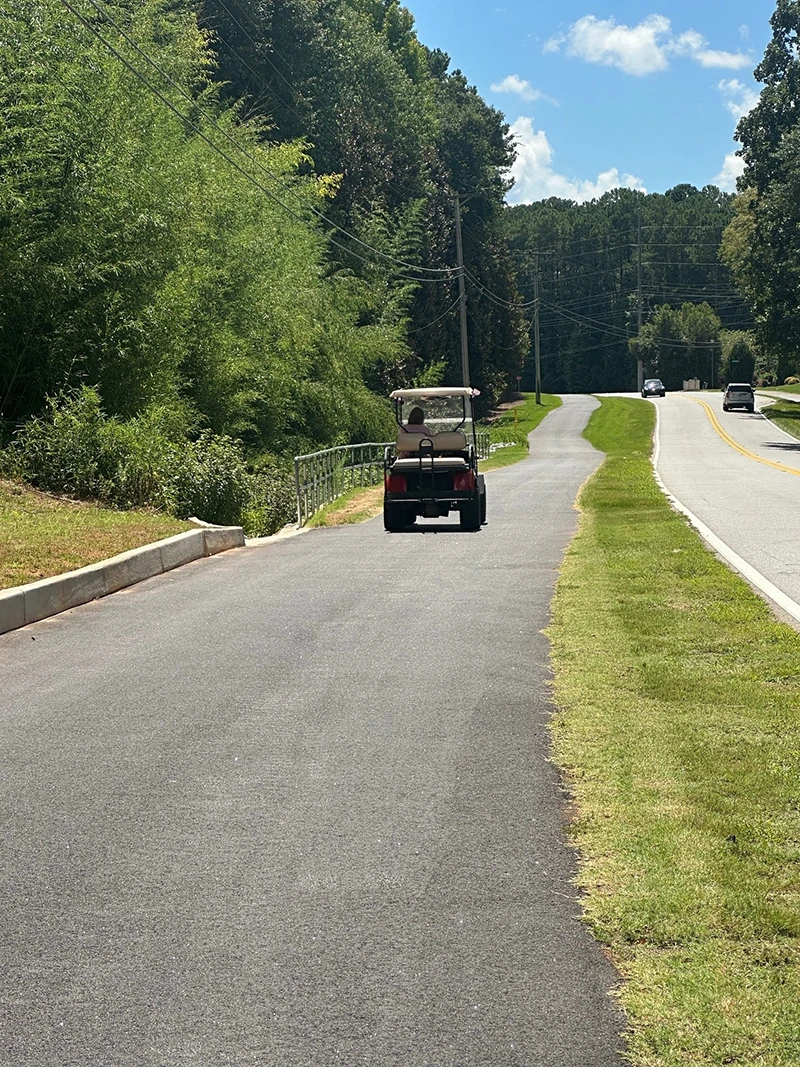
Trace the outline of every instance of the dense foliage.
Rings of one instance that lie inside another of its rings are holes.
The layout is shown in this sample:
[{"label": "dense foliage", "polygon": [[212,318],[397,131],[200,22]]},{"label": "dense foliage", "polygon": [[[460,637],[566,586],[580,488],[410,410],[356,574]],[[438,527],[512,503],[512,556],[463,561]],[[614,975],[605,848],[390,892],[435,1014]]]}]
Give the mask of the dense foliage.
[{"label": "dense foliage", "polygon": [[[421,376],[429,384],[432,374],[455,384],[462,380],[456,278],[447,270],[455,264],[454,192],[462,196],[464,259],[468,275],[471,383],[482,390],[485,401],[495,400],[514,379],[527,353],[527,336],[518,304],[515,273],[502,231],[503,201],[508,185],[503,176],[513,161],[513,145],[504,117],[484,102],[459,71],[449,72],[449,57],[426,48],[415,38],[412,15],[395,0],[240,0],[203,0],[203,20],[218,40],[221,76],[231,99],[245,99],[255,113],[272,117],[283,135],[302,138],[315,172],[341,175],[341,186],[326,215],[358,240],[336,233],[335,259],[386,288],[374,311],[374,321],[402,327],[407,348],[377,362],[368,381],[378,393]],[[378,249],[384,256],[374,257],[359,241]],[[410,271],[404,264],[423,264],[425,272]]]},{"label": "dense foliage", "polygon": [[60,395],[74,418],[76,390],[96,389],[101,417],[134,433],[167,419],[171,438],[210,451],[213,442],[231,440],[249,470],[273,470],[294,453],[332,444],[385,437],[390,429],[386,390],[415,381],[461,380],[452,192],[478,193],[464,208],[464,251],[470,282],[472,380],[491,403],[520,368],[528,344],[523,320],[480,292],[486,282],[510,305],[518,301],[514,273],[501,230],[504,178],[514,154],[503,117],[487,106],[441,53],[428,51],[416,40],[410,14],[393,0],[298,0],[231,5],[175,0],[24,0],[0,10],[0,413],[4,435],[49,411],[49,399]]},{"label": "dense foliage", "polygon": [[[520,266],[520,287],[528,303],[534,301],[537,263],[540,274],[540,325],[542,380],[547,391],[600,391],[627,390],[636,387],[638,355],[645,361],[645,373],[664,374],[673,389],[689,376],[714,385],[719,377],[719,329],[748,330],[753,322],[727,268],[717,258],[722,233],[732,218],[734,198],[710,185],[701,190],[682,184],[661,195],[618,189],[584,205],[557,199],[512,208],[508,217],[509,237]],[[639,347],[628,344],[639,332],[639,290],[640,264],[643,341]],[[700,310],[690,310],[696,305],[706,306],[712,317]],[[530,365],[523,384],[532,385]]]},{"label": "dense foliage", "polygon": [[722,254],[752,306],[763,343],[777,356],[776,376],[781,381],[800,370],[800,307],[796,298],[800,281],[800,52],[800,4],[795,0],[779,0],[771,22],[774,34],[754,77],[765,85],[757,105],[741,120],[737,132],[745,165],[735,217],[725,234]]}]

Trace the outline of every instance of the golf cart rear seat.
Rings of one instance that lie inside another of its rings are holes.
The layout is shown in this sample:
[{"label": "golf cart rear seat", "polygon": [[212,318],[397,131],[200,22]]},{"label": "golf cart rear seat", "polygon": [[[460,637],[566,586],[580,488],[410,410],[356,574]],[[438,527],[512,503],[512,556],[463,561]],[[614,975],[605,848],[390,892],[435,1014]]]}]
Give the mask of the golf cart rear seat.
[{"label": "golf cart rear seat", "polygon": [[396,447],[399,457],[392,465],[392,470],[400,471],[406,469],[419,468],[421,462],[424,467],[433,467],[437,469],[466,469],[468,465],[467,442],[464,433],[457,431],[435,433],[432,437],[424,434],[402,432],[397,436]]}]

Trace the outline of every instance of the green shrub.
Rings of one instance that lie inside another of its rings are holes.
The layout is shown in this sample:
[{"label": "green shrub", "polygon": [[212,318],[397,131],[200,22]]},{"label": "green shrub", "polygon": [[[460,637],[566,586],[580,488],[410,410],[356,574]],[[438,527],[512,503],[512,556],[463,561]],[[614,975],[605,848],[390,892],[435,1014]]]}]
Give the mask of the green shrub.
[{"label": "green shrub", "polygon": [[490,444],[494,444],[503,443],[503,444],[527,447],[528,442],[527,433],[524,428],[512,425],[490,426]]},{"label": "green shrub", "polygon": [[242,524],[248,536],[269,536],[296,518],[296,499],[293,472],[275,457],[268,455],[261,457],[252,464],[251,489],[250,496],[242,512]]},{"label": "green shrub", "polygon": [[250,480],[240,446],[229,437],[215,435],[206,430],[197,441],[187,443],[180,457],[175,456],[171,469],[165,472],[170,510],[179,518],[195,516],[209,522],[225,525],[239,524],[242,511],[251,496]]},{"label": "green shrub", "polygon": [[187,437],[187,417],[177,408],[154,408],[127,423],[104,415],[97,390],[87,387],[49,399],[47,413],[28,421],[2,455],[2,469],[46,490],[96,500],[119,508],[148,507],[169,512],[180,518],[195,516],[212,523],[242,525],[252,534],[270,533],[290,520],[295,510],[291,476],[275,461],[265,462],[254,472],[249,471],[240,444],[231,438],[205,431],[194,441]]},{"label": "green shrub", "polygon": [[115,469],[113,432],[101,409],[99,396],[95,390],[85,387],[74,393],[62,393],[47,400],[47,414],[30,419],[17,434],[11,446],[16,455],[21,473],[33,484],[43,489],[77,496],[104,499]]}]

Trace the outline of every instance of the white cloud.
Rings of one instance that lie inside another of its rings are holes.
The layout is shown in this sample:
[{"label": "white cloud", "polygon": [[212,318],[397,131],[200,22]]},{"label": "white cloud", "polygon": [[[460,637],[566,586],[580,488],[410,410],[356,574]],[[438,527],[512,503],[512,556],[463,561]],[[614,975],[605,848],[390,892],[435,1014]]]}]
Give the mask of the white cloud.
[{"label": "white cloud", "polygon": [[693,58],[702,66],[706,68],[741,69],[752,66],[750,58],[740,53],[732,53],[723,51],[703,49],[693,53]]},{"label": "white cloud", "polygon": [[516,95],[526,102],[545,100],[551,103],[557,103],[537,89],[533,88],[529,82],[514,74],[505,77],[500,83],[495,83],[490,86],[491,91],[499,93],[507,93]]},{"label": "white cloud", "polygon": [[659,15],[650,16],[636,27],[618,25],[613,19],[601,20],[589,14],[572,25],[563,38],[550,41],[545,46],[546,51],[558,51],[563,43],[568,55],[584,59],[588,62],[614,66],[629,74],[642,75],[667,68],[668,63],[664,50],[658,40],[671,29],[669,20]]},{"label": "white cloud", "polygon": [[597,198],[614,188],[624,187],[645,191],[640,180],[632,175],[619,173],[618,168],[612,168],[599,174],[596,181],[571,179],[553,169],[554,152],[544,131],[534,129],[532,118],[521,116],[510,127],[517,146],[517,158],[511,170],[515,184],[508,198],[510,203],[526,203],[550,197],[557,197],[582,202]]},{"label": "white cloud", "polygon": [[719,174],[715,176],[712,183],[722,190],[728,192],[736,192],[737,184],[737,178],[743,174],[745,167],[744,161],[733,151],[726,156],[721,170]]},{"label": "white cloud", "polygon": [[544,51],[551,53],[565,48],[566,54],[593,63],[616,67],[626,73],[641,76],[667,69],[673,56],[688,57],[705,67],[720,67],[726,69],[738,69],[750,65],[751,60],[743,54],[709,49],[707,40],[695,30],[689,30],[677,36],[673,33],[670,19],[654,13],[633,27],[618,23],[612,18],[603,20],[589,14],[578,20],[562,35],[545,42]]},{"label": "white cloud", "polygon": [[757,89],[745,85],[737,79],[723,79],[718,84],[718,89],[726,99],[725,106],[737,122],[742,117],[750,111],[759,101],[760,95]]},{"label": "white cloud", "polygon": [[[725,99],[725,106],[736,122],[750,111],[758,103],[760,95],[757,89],[746,85],[737,79],[723,79],[718,84],[718,89]],[[713,178],[713,183],[726,192],[735,192],[737,187],[737,179],[743,174],[745,167],[744,161],[734,152],[727,153],[720,172]]]}]

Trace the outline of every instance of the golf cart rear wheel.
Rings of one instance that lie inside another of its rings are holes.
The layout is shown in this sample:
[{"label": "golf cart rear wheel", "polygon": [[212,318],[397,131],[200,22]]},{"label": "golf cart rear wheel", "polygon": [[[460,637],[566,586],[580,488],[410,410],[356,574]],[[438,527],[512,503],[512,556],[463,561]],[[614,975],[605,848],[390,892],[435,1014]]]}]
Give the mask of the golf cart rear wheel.
[{"label": "golf cart rear wheel", "polygon": [[401,532],[408,523],[407,509],[403,506],[385,500],[383,512],[385,530],[392,532]]},{"label": "golf cart rear wheel", "polygon": [[460,525],[462,530],[476,531],[480,529],[481,523],[481,496],[477,493],[470,501],[463,506],[460,512]]}]

